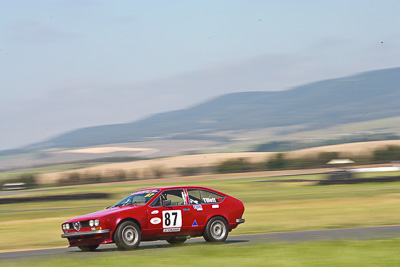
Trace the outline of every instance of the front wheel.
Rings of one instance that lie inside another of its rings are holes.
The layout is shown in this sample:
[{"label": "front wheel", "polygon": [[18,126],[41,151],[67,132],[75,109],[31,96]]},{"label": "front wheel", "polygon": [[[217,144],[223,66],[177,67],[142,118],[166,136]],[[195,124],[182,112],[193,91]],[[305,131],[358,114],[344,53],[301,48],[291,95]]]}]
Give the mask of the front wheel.
[{"label": "front wheel", "polygon": [[141,232],[139,226],[135,223],[131,221],[126,221],[119,225],[115,233],[115,238],[114,236],[115,242],[116,244],[119,249],[127,250],[128,249],[134,249],[138,247],[140,242],[141,242]]},{"label": "front wheel", "polygon": [[211,218],[207,223],[204,232],[204,239],[208,242],[216,243],[220,242],[224,242],[227,239],[228,235],[228,225],[226,221],[223,217],[219,216],[218,216]]},{"label": "front wheel", "polygon": [[88,251],[93,251],[97,249],[99,245],[93,245],[89,246],[79,246],[77,247],[83,251],[87,252]]}]

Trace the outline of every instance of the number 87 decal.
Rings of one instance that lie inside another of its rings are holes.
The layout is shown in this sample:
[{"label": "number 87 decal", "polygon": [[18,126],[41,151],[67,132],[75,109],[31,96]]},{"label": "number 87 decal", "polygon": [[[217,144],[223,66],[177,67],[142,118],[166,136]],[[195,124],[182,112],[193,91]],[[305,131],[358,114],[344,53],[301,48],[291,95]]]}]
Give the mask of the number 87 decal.
[{"label": "number 87 decal", "polygon": [[181,210],[170,210],[166,211],[162,211],[163,219],[163,228],[180,227],[182,226],[182,217]]}]

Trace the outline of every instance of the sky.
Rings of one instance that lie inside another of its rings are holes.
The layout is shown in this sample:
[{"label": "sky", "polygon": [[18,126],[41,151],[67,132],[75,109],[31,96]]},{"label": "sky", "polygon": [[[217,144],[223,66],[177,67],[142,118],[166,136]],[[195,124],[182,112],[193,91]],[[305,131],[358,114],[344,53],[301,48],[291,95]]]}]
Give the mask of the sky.
[{"label": "sky", "polygon": [[123,0],[0,0],[0,150],[15,148],[42,141],[79,128],[99,125],[132,122],[161,112],[187,108],[223,94],[248,91],[270,91],[287,90],[296,86],[320,80],[342,77],[377,69],[400,67],[400,0],[347,0],[325,1],[317,0],[291,1],[221,0],[217,1]]}]

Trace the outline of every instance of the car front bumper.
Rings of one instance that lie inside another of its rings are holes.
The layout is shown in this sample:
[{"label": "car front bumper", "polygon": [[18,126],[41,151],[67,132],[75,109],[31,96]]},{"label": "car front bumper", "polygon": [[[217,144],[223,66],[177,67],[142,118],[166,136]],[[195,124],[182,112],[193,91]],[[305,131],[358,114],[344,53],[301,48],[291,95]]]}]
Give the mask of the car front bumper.
[{"label": "car front bumper", "polygon": [[243,218],[239,219],[236,219],[236,223],[239,224],[246,222],[245,221],[245,219]]},{"label": "car front bumper", "polygon": [[85,236],[92,235],[105,234],[110,232],[110,230],[108,229],[103,229],[103,230],[85,231],[81,232],[67,233],[61,235],[62,238],[67,238],[74,237]]}]

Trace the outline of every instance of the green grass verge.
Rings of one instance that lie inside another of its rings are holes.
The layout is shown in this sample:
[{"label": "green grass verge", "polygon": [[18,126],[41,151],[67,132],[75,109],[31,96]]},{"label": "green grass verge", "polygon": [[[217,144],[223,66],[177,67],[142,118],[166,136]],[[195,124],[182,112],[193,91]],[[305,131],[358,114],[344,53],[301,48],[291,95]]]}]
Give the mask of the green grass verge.
[{"label": "green grass verge", "polygon": [[171,266],[289,266],[311,266],[315,267],[322,266],[398,266],[400,258],[400,240],[395,240],[341,241],[320,241],[293,243],[282,243],[249,245],[237,244],[211,245],[207,244],[185,245],[178,247],[169,247],[162,249],[141,249],[126,252],[114,251],[91,253],[78,252],[63,258],[51,259],[42,259],[38,261],[8,262],[2,262],[2,266],[16,267],[23,266],[56,266],[60,267],[67,266],[158,266],[166,267]]},{"label": "green grass verge", "polygon": [[353,175],[355,179],[356,178],[367,178],[384,177],[399,177],[400,175],[400,171],[392,171],[388,172],[372,172],[360,173],[356,173]]}]

